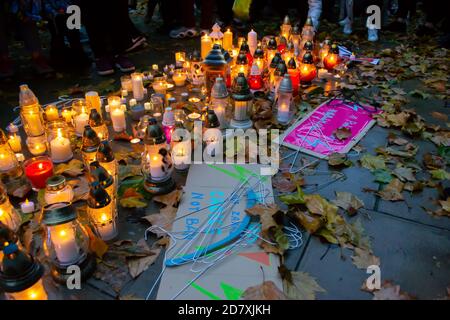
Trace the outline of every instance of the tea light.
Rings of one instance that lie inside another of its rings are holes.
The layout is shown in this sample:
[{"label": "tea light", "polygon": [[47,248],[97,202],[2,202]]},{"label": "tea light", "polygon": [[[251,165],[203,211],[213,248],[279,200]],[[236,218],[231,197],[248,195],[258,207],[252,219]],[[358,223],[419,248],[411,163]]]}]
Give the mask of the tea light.
[{"label": "tea light", "polygon": [[152,108],[152,106],[150,102],[146,102],[145,104],[144,102],[144,110],[146,111],[150,111]]},{"label": "tea light", "polygon": [[200,98],[196,97],[192,97],[188,99],[189,102],[194,103],[199,103],[201,101]]},{"label": "tea light", "polygon": [[38,156],[43,155],[47,151],[47,147],[46,143],[47,143],[45,135],[37,137],[28,137],[26,141],[26,143],[30,152],[33,156]]},{"label": "tea light", "polygon": [[25,168],[25,174],[34,189],[43,189],[46,187],[46,183],[47,179],[53,175],[53,165],[51,160],[47,157],[36,157],[38,158],[33,158],[25,162],[24,166]]},{"label": "tea light", "polygon": [[181,142],[180,142],[173,147],[172,156],[173,156],[174,166],[176,170],[180,170],[181,171],[185,170],[189,168],[190,160],[190,154],[187,152],[185,143]]},{"label": "tea light", "polygon": [[185,82],[187,77],[184,73],[178,72],[174,74],[172,79],[177,87],[180,87],[185,85]]},{"label": "tea light", "polygon": [[191,121],[196,121],[200,120],[201,116],[199,113],[194,112],[188,115],[188,119]]},{"label": "tea light", "polygon": [[59,115],[58,110],[55,105],[48,105],[45,109],[45,113],[47,121],[52,121],[57,120],[59,119]]},{"label": "tea light", "polygon": [[0,170],[3,171],[7,171],[15,167],[16,163],[12,153],[10,156],[10,154],[0,153]]},{"label": "tea light", "polygon": [[67,124],[72,124],[72,118],[73,114],[72,110],[68,109],[63,109],[65,110],[62,110],[61,114]]},{"label": "tea light", "polygon": [[96,109],[99,114],[102,114],[101,110],[102,102],[97,92],[95,91],[90,91],[86,93],[85,96],[86,103],[89,109]]},{"label": "tea light", "polygon": [[82,136],[85,126],[89,124],[89,116],[84,108],[82,108],[81,113],[75,117],[74,121],[75,127],[75,131],[77,136]]},{"label": "tea light", "polygon": [[57,136],[57,137],[50,142],[50,144],[51,158],[54,163],[58,163],[65,162],[73,158],[73,154],[70,141],[68,138],[63,137],[61,130],[62,129],[58,129]]},{"label": "tea light", "polygon": [[35,205],[33,201],[29,201],[27,198],[26,201],[21,203],[20,205],[21,207],[21,211],[26,214],[27,214],[31,213],[35,211]]}]

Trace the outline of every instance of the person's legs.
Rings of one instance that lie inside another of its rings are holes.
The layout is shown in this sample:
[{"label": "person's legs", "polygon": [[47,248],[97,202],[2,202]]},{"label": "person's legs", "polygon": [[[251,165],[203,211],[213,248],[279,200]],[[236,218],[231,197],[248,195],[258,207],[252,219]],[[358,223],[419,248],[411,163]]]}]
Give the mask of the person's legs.
[{"label": "person's legs", "polygon": [[[201,3],[201,17],[200,28],[204,30],[208,30],[211,29],[213,22],[213,12],[214,6],[216,1],[210,0],[202,0]],[[218,2],[222,1],[224,0],[218,0],[220,1]]]},{"label": "person's legs", "polygon": [[310,16],[312,21],[315,29],[317,31],[319,26],[321,13],[322,11],[322,0],[308,0],[309,9],[308,14],[309,18]]}]

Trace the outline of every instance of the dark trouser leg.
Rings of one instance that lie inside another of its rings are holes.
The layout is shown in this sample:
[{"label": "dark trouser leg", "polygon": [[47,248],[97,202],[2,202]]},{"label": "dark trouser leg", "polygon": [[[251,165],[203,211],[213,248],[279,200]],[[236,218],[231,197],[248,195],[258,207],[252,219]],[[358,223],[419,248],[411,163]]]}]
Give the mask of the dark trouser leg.
[{"label": "dark trouser leg", "polygon": [[190,28],[194,28],[196,25],[195,21],[194,8],[194,0],[181,0],[179,1],[181,8],[180,12],[181,16],[181,20],[183,24],[184,27]]}]

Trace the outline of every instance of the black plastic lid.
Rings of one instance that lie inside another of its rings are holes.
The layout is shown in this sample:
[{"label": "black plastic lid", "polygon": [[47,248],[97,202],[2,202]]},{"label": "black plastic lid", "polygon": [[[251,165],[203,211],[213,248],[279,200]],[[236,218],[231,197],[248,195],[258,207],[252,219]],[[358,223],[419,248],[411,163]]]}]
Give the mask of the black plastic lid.
[{"label": "black plastic lid", "polygon": [[115,158],[113,150],[109,141],[105,140],[103,142],[102,140],[98,148],[97,155],[97,160],[101,163],[108,163],[112,161],[114,161]]},{"label": "black plastic lid", "polygon": [[89,177],[91,182],[99,182],[102,187],[107,188],[114,184],[114,179],[103,166],[102,167],[98,161],[93,161],[95,162],[90,163],[90,172]]},{"label": "black plastic lid", "polygon": [[83,133],[82,142],[82,149],[89,149],[98,147],[101,141],[97,134],[92,128],[90,125],[86,125]]},{"label": "black plastic lid", "polygon": [[220,127],[220,122],[216,114],[213,109],[208,109],[207,115],[205,123],[205,128],[216,128]]},{"label": "black plastic lid", "polygon": [[67,223],[76,219],[77,215],[75,210],[73,206],[69,203],[65,202],[66,203],[58,203],[45,206],[43,211],[42,222],[44,224],[47,226],[52,226]]},{"label": "black plastic lid", "polygon": [[90,113],[89,118],[89,125],[92,127],[97,127],[102,125],[103,124],[103,120],[101,115],[98,113],[97,109],[93,108]]},{"label": "black plastic lid", "polygon": [[97,209],[102,208],[107,206],[111,203],[111,199],[110,197],[104,188],[96,181],[91,184],[89,195],[87,202],[89,207],[95,209]]}]

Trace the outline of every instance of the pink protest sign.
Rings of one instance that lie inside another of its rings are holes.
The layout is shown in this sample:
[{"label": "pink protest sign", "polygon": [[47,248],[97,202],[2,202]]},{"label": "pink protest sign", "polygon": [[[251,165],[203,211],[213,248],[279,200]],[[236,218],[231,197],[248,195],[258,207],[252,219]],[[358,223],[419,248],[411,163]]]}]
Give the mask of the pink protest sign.
[{"label": "pink protest sign", "polygon": [[[367,132],[372,127],[375,122],[371,115],[381,112],[373,107],[345,101],[338,99],[333,99],[324,103],[317,108],[287,130],[282,140],[282,144],[289,147],[320,158],[326,158],[333,153],[347,153]],[[339,140],[334,134],[336,130],[344,127],[349,129],[351,134],[349,137],[343,140]]]}]

